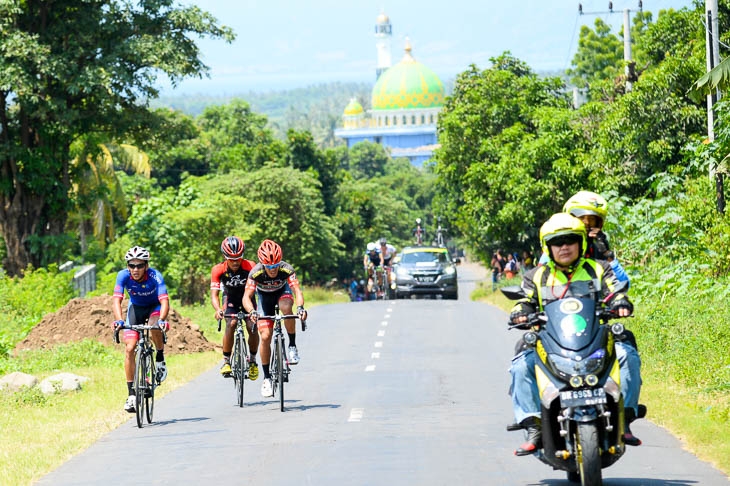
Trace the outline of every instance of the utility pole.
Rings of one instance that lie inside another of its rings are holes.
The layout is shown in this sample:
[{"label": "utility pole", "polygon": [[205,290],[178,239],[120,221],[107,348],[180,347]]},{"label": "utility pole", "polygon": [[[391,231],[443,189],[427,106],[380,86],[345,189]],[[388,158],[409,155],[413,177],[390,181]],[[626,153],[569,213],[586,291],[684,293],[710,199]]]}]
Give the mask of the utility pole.
[{"label": "utility pole", "polygon": [[[633,83],[636,79],[634,66],[635,64],[632,59],[631,44],[631,35],[630,14],[631,10],[625,8],[623,12],[624,16],[624,56],[626,83],[625,88],[626,92],[632,91]],[[591,12],[584,12],[581,4],[579,4],[579,11],[580,15],[589,14],[611,14],[615,13],[613,7],[613,2],[609,1],[608,6],[609,10],[606,12],[599,11]],[[642,11],[643,7],[641,0],[639,0],[638,5],[639,11]]]},{"label": "utility pole", "polygon": [[625,64],[626,88],[626,92],[632,91],[633,82],[635,79],[634,63],[632,59],[631,44],[631,36],[630,13],[630,9],[624,9],[624,60]]},{"label": "utility pole", "polygon": [[[706,48],[707,68],[708,72],[715,68],[720,62],[719,53],[718,0],[706,0],[705,22],[706,26]],[[721,213],[724,213],[725,206],[724,193],[724,185],[723,174],[717,171],[717,168],[713,162],[710,167],[710,178],[715,180],[717,210]],[[714,123],[715,119],[714,104],[720,99],[720,93],[718,89],[714,92],[707,95],[707,120],[708,142],[714,142]]]}]

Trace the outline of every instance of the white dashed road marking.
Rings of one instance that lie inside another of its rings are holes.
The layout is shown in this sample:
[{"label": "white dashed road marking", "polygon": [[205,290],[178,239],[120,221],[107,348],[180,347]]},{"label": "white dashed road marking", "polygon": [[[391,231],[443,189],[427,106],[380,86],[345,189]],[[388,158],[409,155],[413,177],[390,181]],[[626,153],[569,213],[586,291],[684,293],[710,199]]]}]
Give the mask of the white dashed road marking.
[{"label": "white dashed road marking", "polygon": [[385,330],[380,330],[379,332],[378,330],[377,336],[379,337],[383,337],[385,334]]},{"label": "white dashed road marking", "polygon": [[380,353],[378,352],[374,352],[372,353],[371,354],[371,359],[379,359],[380,357]]},{"label": "white dashed road marking", "polygon": [[348,422],[359,422],[362,418],[364,414],[364,409],[360,408],[353,408],[350,413],[350,415],[348,419]]},{"label": "white dashed road marking", "polygon": [[383,342],[381,341],[377,341],[379,342],[375,342],[374,346],[377,348],[382,348],[383,346]]},{"label": "white dashed road marking", "polygon": [[376,366],[374,365],[369,365],[365,367],[365,372],[371,372],[375,370]]}]

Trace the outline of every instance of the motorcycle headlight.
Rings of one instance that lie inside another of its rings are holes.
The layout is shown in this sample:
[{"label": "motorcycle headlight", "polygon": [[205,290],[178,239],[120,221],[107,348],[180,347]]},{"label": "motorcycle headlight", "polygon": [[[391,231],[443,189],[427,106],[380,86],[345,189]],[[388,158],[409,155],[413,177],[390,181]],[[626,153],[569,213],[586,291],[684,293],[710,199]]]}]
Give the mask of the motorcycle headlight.
[{"label": "motorcycle headlight", "polygon": [[550,354],[549,359],[557,371],[566,376],[594,374],[598,373],[603,369],[605,361],[605,350],[598,349],[586,359],[578,361],[555,354]]}]

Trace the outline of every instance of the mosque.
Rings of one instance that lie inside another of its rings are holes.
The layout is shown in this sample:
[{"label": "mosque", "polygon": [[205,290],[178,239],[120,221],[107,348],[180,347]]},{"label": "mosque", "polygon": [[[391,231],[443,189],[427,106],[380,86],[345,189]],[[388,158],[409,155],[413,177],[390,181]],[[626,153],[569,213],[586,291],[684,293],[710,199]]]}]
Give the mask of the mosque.
[{"label": "mosque", "polygon": [[335,136],[346,140],[348,148],[364,140],[380,144],[387,148],[393,158],[408,158],[414,166],[420,167],[432,157],[433,152],[438,146],[436,128],[439,113],[443,107],[445,95],[442,82],[432,70],[414,59],[410,42],[406,38],[405,53],[400,62],[392,67],[390,46],[392,34],[391,22],[386,14],[382,13],[377,18],[375,28],[377,55],[376,82],[371,95],[371,109],[366,112],[355,98],[351,99],[343,114],[343,126],[335,131]]}]

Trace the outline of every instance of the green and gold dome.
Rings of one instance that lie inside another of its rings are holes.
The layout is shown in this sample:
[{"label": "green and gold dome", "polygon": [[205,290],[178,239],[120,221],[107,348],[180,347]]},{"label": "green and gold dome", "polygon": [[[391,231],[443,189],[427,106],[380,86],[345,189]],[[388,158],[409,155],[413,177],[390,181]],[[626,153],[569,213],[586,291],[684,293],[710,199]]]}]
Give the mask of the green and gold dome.
[{"label": "green and gold dome", "polygon": [[442,82],[434,72],[424,65],[418,62],[412,57],[410,42],[405,47],[406,54],[403,59],[380,76],[372,91],[372,110],[378,110],[425,109],[442,107],[444,103],[444,88]]},{"label": "green and gold dome", "polygon": [[344,116],[354,116],[359,115],[364,113],[362,105],[358,102],[356,98],[352,98],[349,102],[344,111]]}]

